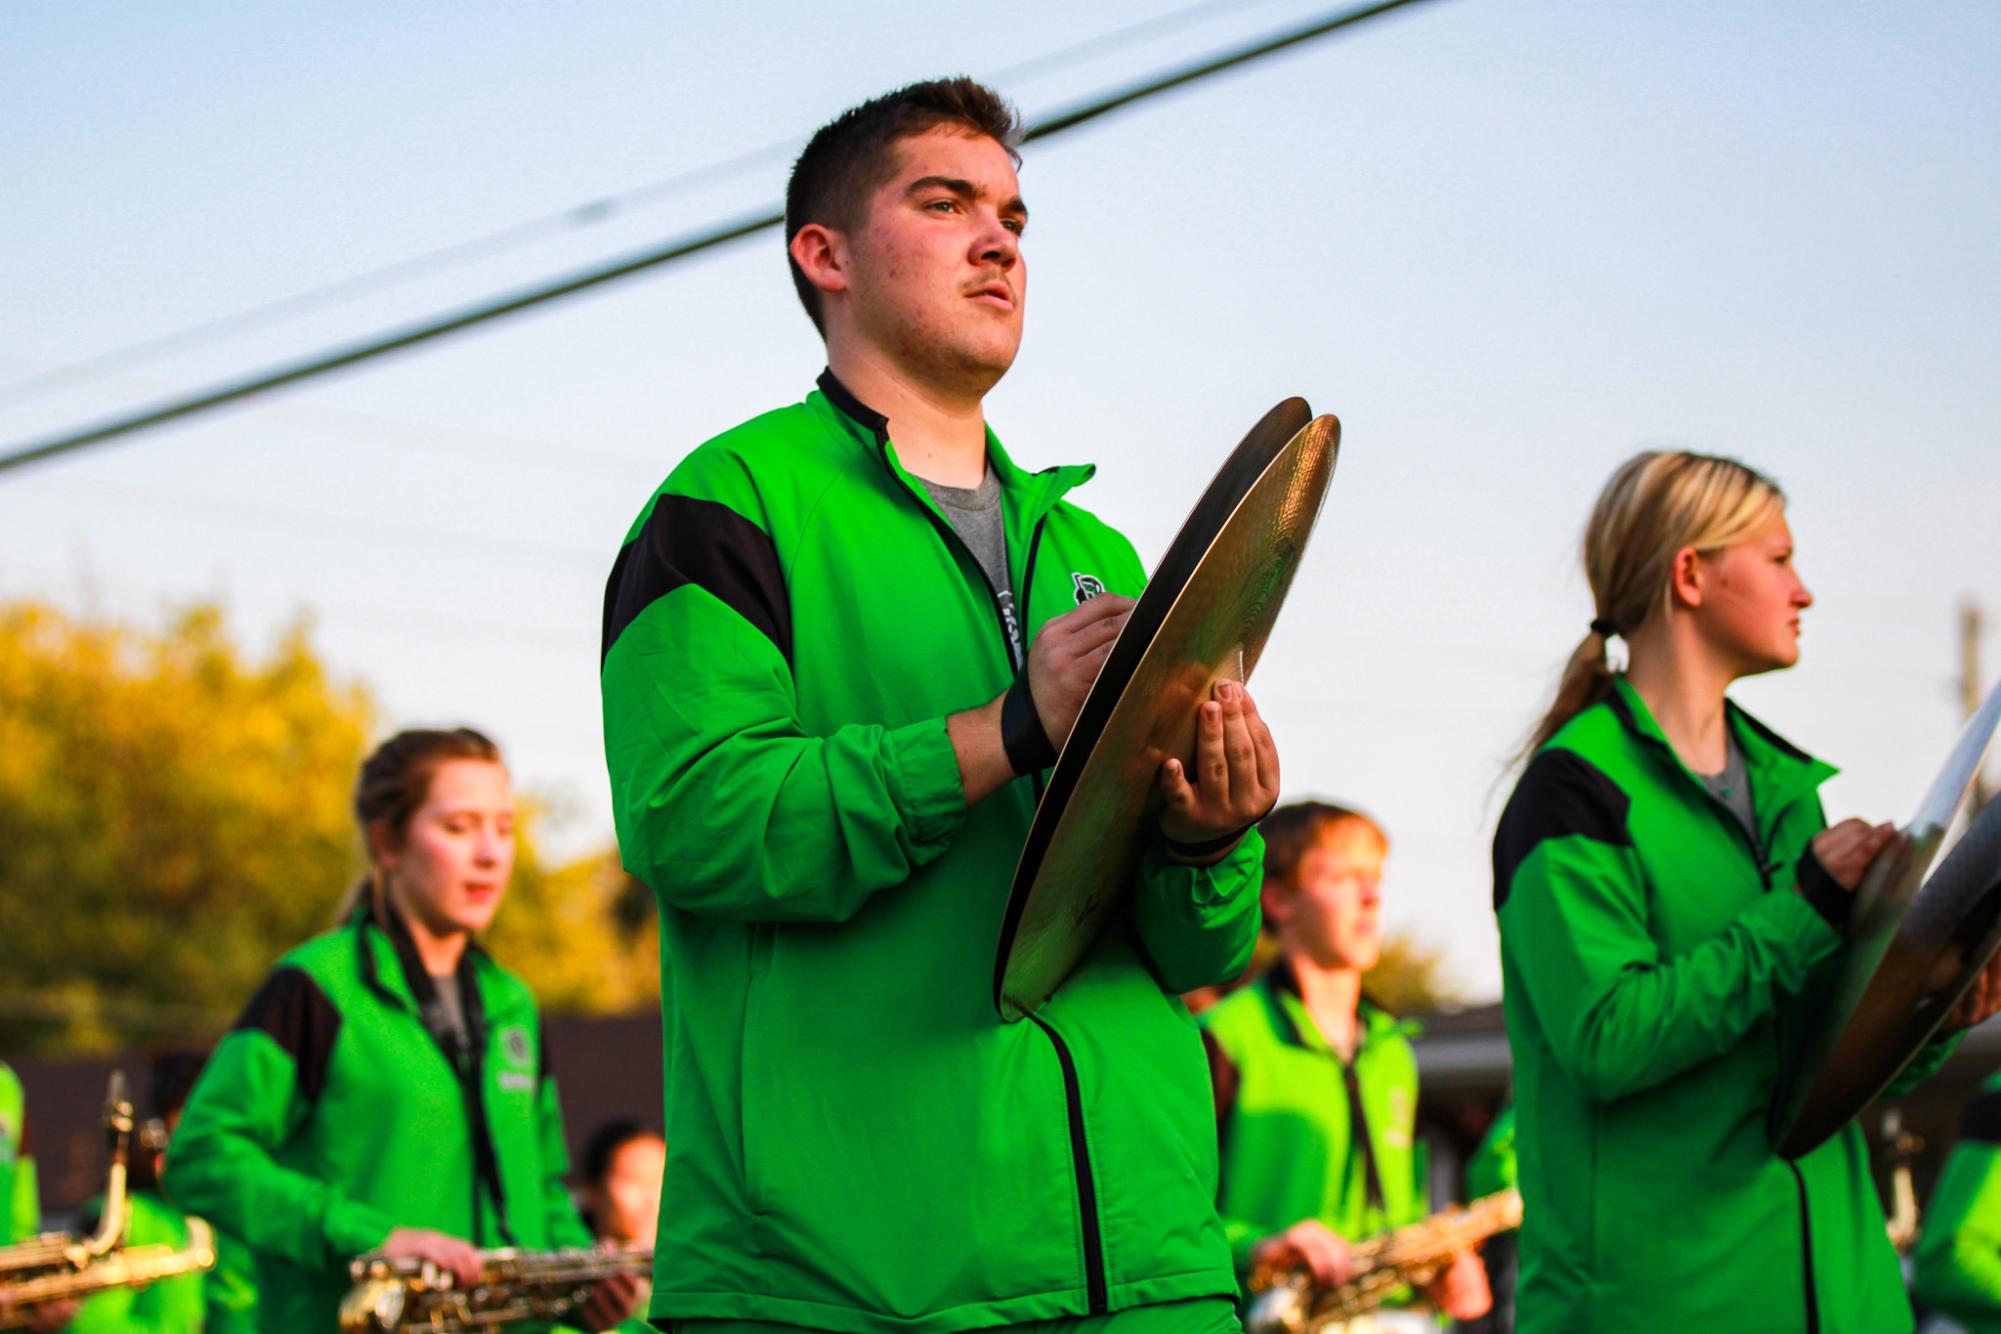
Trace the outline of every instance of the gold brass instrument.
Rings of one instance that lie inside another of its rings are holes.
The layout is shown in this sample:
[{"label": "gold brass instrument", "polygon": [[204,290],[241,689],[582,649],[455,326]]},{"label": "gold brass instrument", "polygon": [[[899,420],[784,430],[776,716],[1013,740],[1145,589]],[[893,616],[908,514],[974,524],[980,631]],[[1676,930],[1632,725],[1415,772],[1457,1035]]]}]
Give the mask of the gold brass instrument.
[{"label": "gold brass instrument", "polygon": [[110,1164],[102,1213],[95,1230],[86,1238],[67,1233],[49,1233],[0,1249],[0,1331],[28,1324],[35,1306],[117,1288],[142,1286],[166,1278],[209,1269],[215,1261],[212,1231],[204,1221],[189,1218],[189,1245],[180,1249],[162,1245],[121,1247],[129,1221],[127,1174],[134,1122],[121,1071],[111,1074],[103,1120],[110,1145]]},{"label": "gold brass instrument", "polygon": [[79,1268],[53,1268],[17,1282],[7,1280],[0,1289],[0,1330],[23,1327],[31,1321],[33,1306],[50,1301],[76,1299],[107,1290],[145,1286],[165,1279],[208,1270],[215,1264],[214,1236],[207,1222],[190,1216],[188,1245],[179,1249],[164,1244],[117,1248]]},{"label": "gold brass instrument", "polygon": [[110,1150],[110,1166],[102,1213],[95,1231],[85,1238],[68,1233],[46,1233],[0,1249],[0,1296],[16,1307],[25,1300],[19,1295],[22,1285],[48,1276],[78,1272],[111,1251],[123,1237],[127,1221],[126,1176],[134,1123],[132,1107],[126,1097],[123,1073],[115,1070],[110,1077],[103,1119]]},{"label": "gold brass instrument", "polygon": [[1400,1285],[1422,1287],[1434,1279],[1458,1255],[1492,1236],[1520,1226],[1523,1200],[1512,1188],[1353,1246],[1350,1252],[1356,1271],[1347,1282],[1335,1288],[1317,1289],[1306,1272],[1293,1270],[1258,1270],[1250,1276],[1249,1286],[1254,1296],[1243,1323],[1247,1334],[1315,1334],[1375,1309]]},{"label": "gold brass instrument", "polygon": [[345,1334],[457,1334],[464,1331],[488,1331],[519,1322],[555,1320],[565,1316],[587,1301],[596,1282],[620,1276],[646,1277],[652,1269],[652,1247],[627,1247],[615,1250],[565,1249],[539,1252],[511,1249],[481,1251],[481,1281],[470,1289],[459,1289],[452,1274],[426,1260],[363,1255],[350,1266],[355,1284],[341,1305],[339,1329]]}]

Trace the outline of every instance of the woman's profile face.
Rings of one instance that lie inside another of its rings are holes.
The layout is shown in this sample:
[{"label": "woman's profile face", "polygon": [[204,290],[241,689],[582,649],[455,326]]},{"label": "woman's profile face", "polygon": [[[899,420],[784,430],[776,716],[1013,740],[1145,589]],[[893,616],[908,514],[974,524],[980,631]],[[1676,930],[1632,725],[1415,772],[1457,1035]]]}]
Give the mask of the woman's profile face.
[{"label": "woman's profile face", "polygon": [[1814,601],[1794,565],[1794,542],[1783,513],[1744,539],[1703,560],[1709,579],[1695,617],[1704,637],[1735,676],[1747,676],[1791,666],[1798,660],[1802,613]]},{"label": "woman's profile face", "polygon": [[403,910],[415,917],[434,935],[481,931],[491,920],[509,884],[515,853],[515,808],[506,767],[492,761],[463,759],[442,762],[433,774],[423,805],[411,816],[400,846],[381,852],[380,860]]}]

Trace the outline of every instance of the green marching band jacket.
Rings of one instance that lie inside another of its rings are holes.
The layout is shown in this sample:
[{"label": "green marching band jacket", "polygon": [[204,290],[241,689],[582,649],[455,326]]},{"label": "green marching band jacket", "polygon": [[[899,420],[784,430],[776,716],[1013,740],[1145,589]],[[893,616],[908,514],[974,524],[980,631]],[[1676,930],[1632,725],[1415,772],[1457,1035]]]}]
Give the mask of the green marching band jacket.
[{"label": "green marching band jacket", "polygon": [[1949,1156],[1926,1211],[1923,1229],[1915,1254],[1914,1290],[1920,1302],[1928,1309],[1948,1314],[1974,1334],[2001,1334],[2001,1074],[1989,1078],[1964,1112],[1960,1138]]},{"label": "green marching band jacket", "polygon": [[271,1332],[332,1328],[353,1257],[379,1246],[394,1227],[430,1228],[484,1246],[556,1247],[592,1244],[561,1181],[568,1169],[556,1088],[544,1057],[538,1012],[528,988],[475,945],[468,946],[457,971],[471,1043],[461,1050],[439,1012],[433,987],[400,920],[380,923],[364,905],[347,925],[316,937],[284,955],[204,1069],[169,1147],[164,1186],[177,1204],[248,1245],[256,1253],[260,1327]]},{"label": "green marching band jacket", "polygon": [[9,1065],[0,1060],[0,1246],[24,1239],[35,1232],[39,1225],[39,1201],[33,1160],[25,1152],[25,1093],[19,1077]]},{"label": "green marching band jacket", "polygon": [[[994,1001],[995,954],[1011,877],[1032,815],[1036,783],[1023,777],[967,810],[944,718],[997,697],[1015,677],[1008,606],[888,441],[885,421],[825,374],[819,392],[707,441],[678,466],[632,527],[607,585],[602,674],[605,739],[622,860],[661,902],[668,1145],[652,1311],[656,1318],[758,1318],[833,1330],[954,1330],[1235,1293],[1229,1250],[1215,1212],[1216,1142],[1200,1036],[1176,993],[1237,975],[1254,946],[1262,844],[1253,833],[1215,868],[1172,867],[1151,850],[1127,912],[1056,995],[1024,1022],[1002,1023]],[[1144,573],[1127,540],[1063,498],[1092,468],[1019,469],[989,435],[989,463],[1001,483],[1009,574],[1027,635],[1100,590],[1137,595]]]},{"label": "green marching band jacket", "polygon": [[[138,1288],[112,1289],[84,1299],[74,1320],[65,1327],[65,1334],[214,1334],[226,1325],[211,1318],[208,1288],[215,1271],[181,1275]],[[153,1190],[135,1190],[128,1195],[129,1215],[123,1246],[162,1246],[181,1251],[189,1242],[189,1230],[184,1213]],[[102,1209],[102,1200],[94,1201],[86,1212],[93,1217]]]},{"label": "green marching band jacket", "polygon": [[[1852,1124],[1794,1164],[1770,1147],[1767,1104],[1806,1018],[1794,1003],[1812,971],[1836,955],[1847,897],[1815,864],[1795,893],[1802,853],[1826,822],[1816,790],[1835,770],[1795,748],[1731,704],[1727,723],[1745,755],[1758,825],[1756,839],[1677,757],[1637,693],[1620,677],[1611,696],[1580,713],[1532,758],[1503,814],[1494,843],[1495,901],[1502,943],[1505,1017],[1514,1064],[1520,1183],[1525,1202],[1518,1315],[1522,1333],[1692,1330],[1713,1334],[1907,1332],[1913,1323],[1858,1125]],[[1943,1061],[1951,1042],[1928,1047],[1901,1083],[1915,1083]]]},{"label": "green marching band jacket", "polygon": [[1250,1250],[1259,1242],[1306,1218],[1317,1219],[1345,1241],[1359,1241],[1420,1220],[1429,1212],[1425,1156],[1416,1135],[1417,1069],[1410,1041],[1417,1026],[1400,1021],[1364,998],[1358,1016],[1358,1044],[1352,1061],[1345,1061],[1326,1041],[1301,1000],[1291,968],[1282,960],[1260,978],[1221,1001],[1201,1018],[1212,1067],[1221,1149],[1220,1212],[1239,1274],[1248,1275]]}]

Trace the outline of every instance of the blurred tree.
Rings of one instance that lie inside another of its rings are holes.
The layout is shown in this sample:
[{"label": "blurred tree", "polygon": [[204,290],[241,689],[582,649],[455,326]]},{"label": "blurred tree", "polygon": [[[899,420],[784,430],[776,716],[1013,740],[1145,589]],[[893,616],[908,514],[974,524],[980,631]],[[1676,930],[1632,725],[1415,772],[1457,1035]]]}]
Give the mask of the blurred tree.
[{"label": "blurred tree", "polygon": [[620,1012],[649,1007],[659,1000],[659,962],[657,932],[650,891],[644,891],[646,912],[636,912],[628,900],[635,898],[614,851],[584,857],[553,869],[544,869],[531,839],[536,804],[524,800],[518,842],[515,874],[505,901],[483,940],[496,959],[523,977],[545,1010],[593,1013]]},{"label": "blurred tree", "polygon": [[1458,1001],[1461,997],[1443,980],[1443,956],[1436,950],[1428,947],[1408,933],[1391,933],[1384,938],[1378,964],[1364,976],[1364,988],[1368,995],[1395,1015],[1418,1016]]},{"label": "blurred tree", "polygon": [[[357,766],[376,732],[373,706],[363,687],[332,680],[299,626],[256,662],[230,643],[219,609],[190,608],[158,635],[71,617],[45,604],[0,606],[0,941],[0,1051],[99,1049],[221,1031],[283,951],[325,927],[363,867],[349,804]],[[526,978],[551,1010],[631,1009],[658,997],[652,916],[633,912],[614,856],[596,855],[551,870],[536,853],[534,801],[525,799],[517,874],[488,941],[497,957]]]},{"label": "blurred tree", "polygon": [[0,1045],[14,1050],[104,1046],[227,1023],[283,947],[321,928],[358,863],[347,797],[373,717],[363,690],[331,682],[297,627],[261,662],[248,661],[228,640],[218,608],[188,609],[160,636],[72,618],[48,606],[30,603],[0,608],[0,938],[8,942],[0,982]]}]

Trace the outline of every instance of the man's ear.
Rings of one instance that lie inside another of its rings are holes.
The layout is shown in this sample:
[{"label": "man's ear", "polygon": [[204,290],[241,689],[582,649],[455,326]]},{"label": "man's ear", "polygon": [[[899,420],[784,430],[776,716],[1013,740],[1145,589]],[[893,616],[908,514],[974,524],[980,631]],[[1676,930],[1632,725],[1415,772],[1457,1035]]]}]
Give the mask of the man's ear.
[{"label": "man's ear", "polygon": [[789,253],[809,282],[823,293],[843,292],[848,290],[848,254],[844,236],[837,230],[818,223],[806,223],[788,244]]},{"label": "man's ear", "polygon": [[1673,554],[1670,566],[1670,589],[1673,605],[1690,609],[1700,606],[1703,600],[1706,584],[1699,554],[1693,547],[1682,547]]}]

